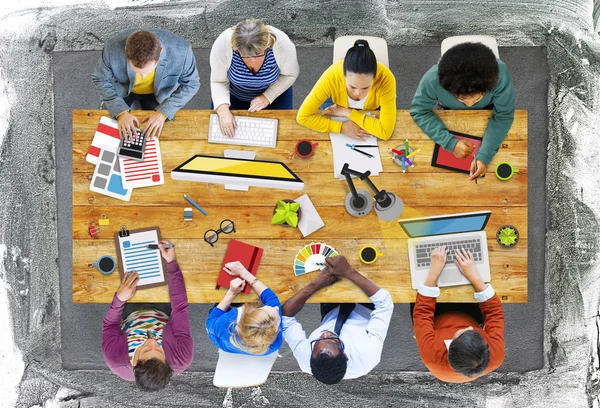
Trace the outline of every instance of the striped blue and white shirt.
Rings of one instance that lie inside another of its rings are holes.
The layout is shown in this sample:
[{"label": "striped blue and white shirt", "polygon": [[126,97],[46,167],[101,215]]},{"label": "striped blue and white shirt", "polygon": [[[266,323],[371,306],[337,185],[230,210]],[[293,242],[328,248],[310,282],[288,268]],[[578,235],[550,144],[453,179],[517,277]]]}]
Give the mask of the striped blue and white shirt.
[{"label": "striped blue and white shirt", "polygon": [[270,47],[266,52],[265,58],[263,64],[254,75],[246,65],[238,52],[233,51],[231,64],[228,70],[228,78],[230,82],[230,94],[237,99],[242,101],[249,102],[266,91],[268,87],[276,81],[280,74],[280,70],[274,56],[273,51]]}]

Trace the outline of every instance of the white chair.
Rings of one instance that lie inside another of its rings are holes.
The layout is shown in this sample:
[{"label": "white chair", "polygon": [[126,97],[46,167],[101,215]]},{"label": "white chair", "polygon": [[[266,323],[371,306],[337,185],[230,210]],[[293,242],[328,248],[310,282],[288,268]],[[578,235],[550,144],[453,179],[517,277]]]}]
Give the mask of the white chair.
[{"label": "white chair", "polygon": [[374,53],[377,59],[377,61],[389,68],[389,63],[387,42],[383,38],[367,36],[343,36],[337,38],[334,43],[333,58],[333,62],[343,60],[347,52],[354,44],[357,39],[364,39],[369,43],[369,47]]},{"label": "white chair", "polygon": [[259,356],[228,353],[218,349],[219,356],[213,380],[214,386],[224,388],[236,388],[258,386],[264,383],[267,379],[278,354],[277,350],[269,355]]},{"label": "white chair", "polygon": [[469,42],[477,43],[481,43],[491,49],[496,57],[499,58],[499,54],[497,42],[494,37],[479,35],[465,35],[463,36],[459,36],[449,37],[443,40],[441,44],[441,55],[444,55],[447,50],[459,44]]}]

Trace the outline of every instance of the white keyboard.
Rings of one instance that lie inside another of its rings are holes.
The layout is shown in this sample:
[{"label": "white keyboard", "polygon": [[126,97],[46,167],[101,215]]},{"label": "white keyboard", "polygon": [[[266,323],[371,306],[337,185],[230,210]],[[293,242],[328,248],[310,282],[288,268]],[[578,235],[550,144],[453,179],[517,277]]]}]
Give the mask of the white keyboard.
[{"label": "white keyboard", "polygon": [[234,116],[237,127],[235,131],[234,137],[230,138],[222,134],[219,124],[219,119],[217,114],[211,114],[209,127],[208,138],[208,143],[214,143],[234,145],[262,147],[268,147],[272,148],[276,146],[278,121],[277,119],[260,118],[239,116]]}]

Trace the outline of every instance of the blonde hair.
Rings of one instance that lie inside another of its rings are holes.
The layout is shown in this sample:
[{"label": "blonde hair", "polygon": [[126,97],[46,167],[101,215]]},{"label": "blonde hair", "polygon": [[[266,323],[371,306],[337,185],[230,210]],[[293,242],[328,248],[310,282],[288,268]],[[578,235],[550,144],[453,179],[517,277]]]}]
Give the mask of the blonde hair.
[{"label": "blonde hair", "polygon": [[244,305],[242,314],[238,323],[232,322],[230,327],[231,339],[232,344],[242,350],[252,354],[264,354],[276,339],[279,333],[279,327],[274,316],[261,308],[264,305],[260,302],[253,302]]},{"label": "blonde hair", "polygon": [[242,56],[247,57],[259,55],[264,52],[269,48],[272,47],[276,40],[276,37],[272,34],[267,26],[261,20],[255,19],[247,19],[238,23],[233,29],[231,40],[232,48],[240,53]]}]

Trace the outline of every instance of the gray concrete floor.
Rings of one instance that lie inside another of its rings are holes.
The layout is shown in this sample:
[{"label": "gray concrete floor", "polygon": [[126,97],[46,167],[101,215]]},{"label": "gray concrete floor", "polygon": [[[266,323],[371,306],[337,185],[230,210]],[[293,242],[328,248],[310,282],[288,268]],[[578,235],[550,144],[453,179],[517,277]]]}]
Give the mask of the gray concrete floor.
[{"label": "gray concrete floor", "polygon": [[[61,351],[63,366],[67,369],[107,369],[100,351],[101,324],[108,305],[84,305],[71,303],[71,205],[71,124],[71,109],[97,109],[100,103],[96,93],[90,90],[90,75],[99,57],[99,51],[84,52],[57,52],[53,54],[56,142],[60,158],[57,162],[57,193],[58,201],[61,278],[61,323],[63,336]],[[505,304],[507,357],[499,372],[524,372],[541,368],[543,364],[543,313],[544,309],[543,274],[544,228],[539,219],[542,215],[532,209],[544,207],[545,160],[541,155],[529,154],[529,273],[529,302],[525,304]],[[529,110],[529,152],[544,150],[547,143],[547,123],[546,102],[549,76],[544,47],[507,47],[500,50],[501,57],[511,71],[515,86],[517,108]],[[408,304],[398,304],[395,309],[381,361],[375,370],[389,372],[426,370],[420,360],[412,332]],[[421,75],[439,59],[439,47],[389,47],[390,66],[398,81],[398,109],[408,109]],[[331,64],[332,48],[297,48],[302,72],[294,86],[294,108],[298,108],[320,75]],[[195,359],[189,370],[213,372],[218,354],[207,338],[204,324],[210,305],[192,304],[190,316],[195,344]],[[195,53],[201,81],[201,90],[185,108],[192,109],[210,109],[208,49],[196,49]],[[298,317],[308,332],[318,326],[319,313],[317,305],[308,305]],[[273,370],[286,371],[298,371],[298,366],[285,343],[281,351],[283,358],[277,360]],[[83,325],[89,329],[82,331]]]}]

